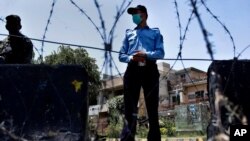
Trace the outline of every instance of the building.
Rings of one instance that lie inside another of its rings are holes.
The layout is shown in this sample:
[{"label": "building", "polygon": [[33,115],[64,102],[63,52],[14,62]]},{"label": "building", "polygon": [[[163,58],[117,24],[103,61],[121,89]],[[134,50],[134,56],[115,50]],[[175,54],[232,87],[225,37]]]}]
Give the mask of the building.
[{"label": "building", "polygon": [[[159,70],[163,70],[164,71],[160,71],[161,75],[160,82],[160,93],[159,110],[159,114],[164,115],[169,115],[173,114],[173,110],[176,104],[177,105],[184,104],[195,103],[208,100],[207,91],[207,77],[206,72],[203,71],[192,67],[183,69],[181,70],[170,70],[169,72],[170,67],[169,64],[165,63],[160,63],[158,68]],[[164,66],[167,68],[163,69],[159,69],[161,68],[165,68],[160,66]]]},{"label": "building", "polygon": [[[207,90],[207,77],[206,72],[193,67],[187,68],[180,70],[176,70],[170,69],[170,64],[163,62],[157,64],[160,75],[159,96],[159,116],[174,116],[175,114],[174,109],[176,105],[181,105],[193,103],[197,103],[205,101],[208,101]],[[99,105],[95,106],[99,111],[99,117],[105,119],[107,115],[108,111],[108,106],[107,101],[113,97],[118,96],[123,94],[123,77],[119,76],[109,77],[111,76],[105,76],[103,79],[103,85],[99,95],[98,100]],[[147,117],[147,112],[145,106],[143,94],[143,90],[141,90],[141,94],[138,105],[139,111],[139,116]],[[93,111],[89,113],[98,113],[97,111]]]}]

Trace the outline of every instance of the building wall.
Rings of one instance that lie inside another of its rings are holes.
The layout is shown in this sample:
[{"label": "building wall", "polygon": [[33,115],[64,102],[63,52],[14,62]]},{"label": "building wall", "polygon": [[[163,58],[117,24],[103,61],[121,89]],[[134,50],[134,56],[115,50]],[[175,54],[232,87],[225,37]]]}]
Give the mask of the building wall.
[{"label": "building wall", "polygon": [[176,71],[176,74],[175,72],[177,83],[175,84],[182,83],[180,82],[184,83],[188,83],[192,81],[199,80],[203,79],[207,77],[206,74],[207,73],[200,70],[192,67],[189,67],[191,68],[187,68],[185,71],[184,69],[179,71]]},{"label": "building wall", "polygon": [[[200,80],[206,77],[206,73],[194,71],[190,71],[190,73],[189,74],[192,80]],[[189,82],[190,82],[190,81],[189,80]]]},{"label": "building wall", "polygon": [[[208,99],[207,95],[204,96],[204,99],[200,98],[196,98],[195,93],[198,91],[204,91],[204,95],[205,94],[207,94],[207,90],[206,73],[197,69],[193,68],[187,68],[188,72],[182,70],[178,71],[174,70],[170,70],[170,65],[165,63],[158,63],[158,69],[160,74],[159,95],[159,115],[166,116],[175,116],[175,107],[180,104],[181,105],[192,103],[198,103],[203,100],[207,100]],[[99,104],[104,103],[102,104],[106,105],[107,100],[113,97],[123,94],[123,81],[122,77],[113,77],[113,80],[109,79],[112,77],[106,77],[103,84],[103,88],[100,92]],[[99,120],[97,124],[98,124],[98,132],[103,135],[106,127],[108,126],[107,119],[109,115],[108,111],[108,107],[100,109],[100,106],[95,106],[91,108],[89,113],[94,116],[99,116]],[[147,112],[145,104],[144,97],[143,89],[141,89],[140,96],[138,104],[138,117],[147,117]],[[188,73],[195,84],[191,83],[190,79],[187,74]],[[185,75],[185,81],[182,81],[181,75]],[[100,111],[99,115],[95,113],[96,109]]]},{"label": "building wall", "polygon": [[[174,76],[171,74],[175,74],[171,71],[173,70],[170,71],[170,65],[166,63],[161,62],[161,63],[156,64],[158,65],[159,74],[160,72],[159,85],[159,113],[164,112],[168,109],[169,101],[169,95],[168,84],[168,80],[169,76]],[[169,75],[168,76],[168,77],[165,76]]]},{"label": "building wall", "polygon": [[[200,91],[204,91],[204,93],[207,93],[206,81],[204,80],[201,84],[201,81],[197,81],[197,80],[201,80],[202,78],[206,78],[206,73],[202,71],[195,68],[189,68],[185,69],[189,72],[187,72],[184,70],[177,71],[175,70],[170,70],[170,65],[162,62],[157,64],[160,75],[159,94],[159,113],[163,113],[168,111],[169,110],[174,109],[175,105],[180,104],[185,104],[197,102],[201,101],[202,100],[198,98],[190,99],[190,95],[195,94],[195,92]],[[102,91],[106,98],[107,99],[109,99],[115,96],[123,94],[123,79],[120,77],[114,77],[113,80],[108,79],[104,80],[103,90]],[[142,88],[138,104],[138,112],[139,116],[147,116],[146,106],[145,106],[143,90]],[[191,83],[190,79],[187,74],[188,73],[189,74],[191,78],[194,82],[196,86],[195,86]],[[185,82],[181,81],[181,75],[185,75]],[[206,97],[203,99],[207,99],[207,95]]]},{"label": "building wall", "polygon": [[102,85],[103,90],[107,90],[112,89],[116,90],[117,89],[123,89],[123,78],[119,76],[120,77],[115,77],[112,79],[103,80]]},{"label": "building wall", "polygon": [[[207,94],[207,83],[203,81],[202,80],[201,84],[197,84],[197,82],[195,85],[191,84],[187,86],[184,86],[183,97],[183,102],[184,104],[189,103],[194,103],[199,102],[205,100],[207,100],[208,99]],[[204,93],[203,92],[203,97],[197,98],[199,97],[196,97],[195,93],[199,91],[203,91]]]}]

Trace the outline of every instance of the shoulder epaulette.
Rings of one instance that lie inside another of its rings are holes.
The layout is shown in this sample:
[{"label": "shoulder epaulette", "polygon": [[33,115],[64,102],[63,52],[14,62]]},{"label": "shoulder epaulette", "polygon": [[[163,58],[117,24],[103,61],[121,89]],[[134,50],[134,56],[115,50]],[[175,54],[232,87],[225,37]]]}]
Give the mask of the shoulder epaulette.
[{"label": "shoulder epaulette", "polygon": [[159,28],[151,28],[152,30],[160,32]]},{"label": "shoulder epaulette", "polygon": [[132,29],[126,29],[127,34],[128,32],[132,32],[134,30]]},{"label": "shoulder epaulette", "polygon": [[158,30],[160,29],[156,27],[154,28],[150,28],[153,30]]},{"label": "shoulder epaulette", "polygon": [[159,28],[151,28],[151,30],[152,30],[157,34],[161,33],[160,32]]}]

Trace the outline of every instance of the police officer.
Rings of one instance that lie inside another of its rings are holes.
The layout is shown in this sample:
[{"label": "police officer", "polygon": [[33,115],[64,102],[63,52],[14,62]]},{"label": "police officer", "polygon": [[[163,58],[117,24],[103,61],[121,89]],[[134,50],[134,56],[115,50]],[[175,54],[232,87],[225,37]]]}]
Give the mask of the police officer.
[{"label": "police officer", "polygon": [[128,13],[132,15],[133,22],[137,25],[135,29],[128,29],[126,32],[125,38],[119,54],[119,59],[120,61],[128,64],[124,77],[124,92],[125,114],[126,123],[123,129],[121,136],[121,141],[134,141],[136,130],[136,124],[138,109],[137,109],[141,86],[143,88],[145,101],[148,115],[149,125],[148,141],[160,141],[161,137],[159,128],[158,113],[159,91],[159,74],[156,62],[157,59],[162,59],[164,56],[163,38],[158,28],[151,28],[147,25],[147,21],[148,15],[146,7],[141,5],[136,6],[138,7],[132,7],[127,10]]},{"label": "police officer", "polygon": [[21,27],[22,29],[21,21],[20,17],[17,15],[10,15],[6,17],[6,28],[9,32],[9,36],[5,39],[4,40],[1,46],[1,50],[0,54],[2,62],[8,64],[27,64],[31,63],[32,59],[33,51],[33,45],[30,39],[28,38],[20,32]]}]

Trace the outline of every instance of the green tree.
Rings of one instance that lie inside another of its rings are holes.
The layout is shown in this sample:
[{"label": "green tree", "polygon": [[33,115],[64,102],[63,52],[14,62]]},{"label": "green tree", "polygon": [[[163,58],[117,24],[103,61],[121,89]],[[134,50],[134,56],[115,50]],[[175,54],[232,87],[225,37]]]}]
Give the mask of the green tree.
[{"label": "green tree", "polygon": [[89,57],[89,56],[86,50],[82,48],[73,49],[68,46],[60,45],[62,46],[59,46],[58,50],[53,52],[49,55],[45,57],[45,59],[44,63],[47,64],[52,65],[65,64],[82,65],[86,70],[89,76],[89,90],[88,88],[89,96],[89,101],[90,105],[93,105],[97,103],[97,102],[96,98],[98,94],[101,87],[100,74],[98,70],[98,66],[96,64],[96,60],[93,58]]}]

